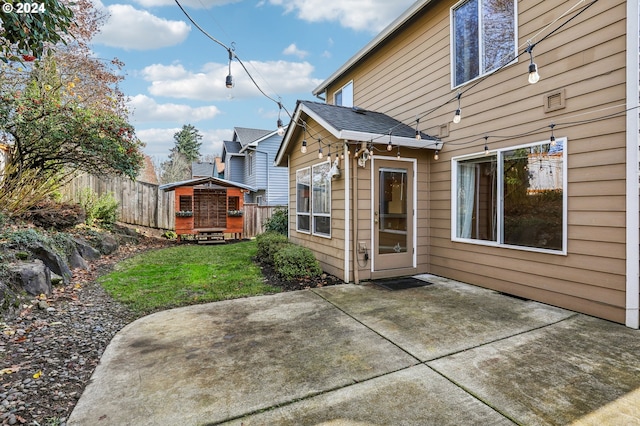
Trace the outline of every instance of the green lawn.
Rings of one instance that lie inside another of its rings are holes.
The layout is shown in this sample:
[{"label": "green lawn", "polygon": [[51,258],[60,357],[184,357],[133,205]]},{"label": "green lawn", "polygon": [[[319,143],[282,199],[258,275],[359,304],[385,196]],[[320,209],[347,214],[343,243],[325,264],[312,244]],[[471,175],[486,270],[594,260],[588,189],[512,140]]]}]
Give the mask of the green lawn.
[{"label": "green lawn", "polygon": [[99,282],[111,296],[136,312],[144,314],[174,307],[279,292],[279,288],[266,285],[260,269],[253,261],[257,248],[254,240],[232,244],[212,245],[183,245],[140,254],[117,264],[114,271],[100,278]]}]

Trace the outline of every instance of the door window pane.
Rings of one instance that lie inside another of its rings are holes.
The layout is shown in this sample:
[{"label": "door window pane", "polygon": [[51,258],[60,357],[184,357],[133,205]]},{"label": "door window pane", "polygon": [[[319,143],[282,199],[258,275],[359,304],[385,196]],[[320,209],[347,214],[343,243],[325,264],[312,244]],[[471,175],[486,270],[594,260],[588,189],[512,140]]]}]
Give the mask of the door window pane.
[{"label": "door window pane", "polygon": [[402,253],[407,252],[408,241],[407,188],[408,190],[407,171],[402,169],[380,169],[379,174],[379,204],[378,233],[379,237],[378,246],[379,254]]}]

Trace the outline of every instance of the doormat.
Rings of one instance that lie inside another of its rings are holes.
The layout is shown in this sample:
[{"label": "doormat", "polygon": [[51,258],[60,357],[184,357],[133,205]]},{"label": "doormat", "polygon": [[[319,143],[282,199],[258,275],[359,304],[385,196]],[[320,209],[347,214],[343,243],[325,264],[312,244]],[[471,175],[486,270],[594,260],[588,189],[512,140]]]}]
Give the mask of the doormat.
[{"label": "doormat", "polygon": [[418,279],[411,277],[401,277],[397,278],[393,278],[381,280],[375,280],[371,281],[371,283],[384,288],[392,291],[413,288],[421,287],[431,285],[431,283]]}]

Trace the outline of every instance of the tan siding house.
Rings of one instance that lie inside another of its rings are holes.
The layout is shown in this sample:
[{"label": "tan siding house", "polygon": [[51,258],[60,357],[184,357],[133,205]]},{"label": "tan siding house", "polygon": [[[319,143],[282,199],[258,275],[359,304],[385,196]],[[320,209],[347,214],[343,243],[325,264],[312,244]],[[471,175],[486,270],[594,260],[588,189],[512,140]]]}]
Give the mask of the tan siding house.
[{"label": "tan siding house", "polygon": [[[415,4],[313,91],[328,103],[299,102],[276,160],[290,169],[290,239],[314,250],[324,269],[348,282],[421,273],[430,273],[582,312],[638,328],[639,283],[638,114],[639,60],[638,2],[621,0],[577,2],[558,1],[474,0],[453,1],[421,0]],[[529,71],[537,71],[540,80],[532,84],[528,82]],[[458,109],[461,121],[453,120]]]}]

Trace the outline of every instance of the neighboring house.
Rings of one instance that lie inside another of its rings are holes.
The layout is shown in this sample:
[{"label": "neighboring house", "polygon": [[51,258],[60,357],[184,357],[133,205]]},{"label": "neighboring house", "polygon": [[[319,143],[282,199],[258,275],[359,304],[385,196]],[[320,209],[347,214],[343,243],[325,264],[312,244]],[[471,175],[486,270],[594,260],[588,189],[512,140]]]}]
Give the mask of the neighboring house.
[{"label": "neighboring house", "polygon": [[275,167],[274,162],[275,156],[282,142],[282,136],[278,135],[276,131],[235,127],[232,141],[223,141],[224,178],[231,181],[240,183],[256,189],[257,191],[245,194],[245,202],[271,206],[286,205],[288,201],[288,172],[286,167]]},{"label": "neighboring house", "polygon": [[[454,1],[420,0],[312,92],[327,103],[298,102],[275,163],[289,168],[290,240],[313,250],[325,271],[343,278],[345,282],[427,273],[458,280],[619,322],[639,328],[639,236],[640,220],[638,168],[639,98],[639,1],[566,2],[558,0],[538,2],[475,0]],[[528,82],[529,70],[542,76],[535,85]],[[410,129],[426,133],[411,139]],[[336,166],[332,169],[336,153],[344,156]],[[330,148],[332,155],[331,164],[325,159]]]},{"label": "neighboring house", "polygon": [[143,166],[136,180],[139,181],[153,184],[158,185],[159,181],[157,176],[153,162],[150,156],[144,154]]},{"label": "neighboring house", "polygon": [[192,179],[207,177],[224,178],[224,164],[221,157],[215,157],[214,162],[206,162],[196,161],[192,162]]}]

